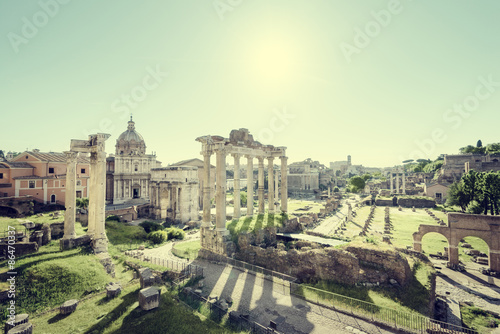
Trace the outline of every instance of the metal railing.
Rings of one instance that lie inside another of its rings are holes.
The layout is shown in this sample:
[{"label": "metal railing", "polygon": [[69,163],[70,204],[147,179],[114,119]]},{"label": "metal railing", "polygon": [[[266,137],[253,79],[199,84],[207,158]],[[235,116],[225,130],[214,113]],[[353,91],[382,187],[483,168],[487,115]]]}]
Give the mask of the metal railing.
[{"label": "metal railing", "polygon": [[457,333],[478,334],[475,330],[469,329],[439,321],[414,313],[406,312],[380,306],[364,301],[303,285],[291,282],[290,285],[290,293],[306,300],[307,301],[349,314],[349,313],[372,321],[376,321],[391,327],[404,329],[418,333],[446,333],[453,334]]},{"label": "metal railing", "polygon": [[262,325],[249,319],[248,315],[245,317],[238,315],[236,317],[237,312],[228,314],[228,311],[224,309],[211,300],[198,293],[197,293],[190,289],[186,289],[178,286],[180,299],[189,307],[203,314],[202,311],[203,307],[209,314],[209,318],[218,323],[222,322],[224,317],[228,316],[228,321],[226,324],[232,328],[239,331],[247,331],[258,334],[281,334],[276,330]]}]

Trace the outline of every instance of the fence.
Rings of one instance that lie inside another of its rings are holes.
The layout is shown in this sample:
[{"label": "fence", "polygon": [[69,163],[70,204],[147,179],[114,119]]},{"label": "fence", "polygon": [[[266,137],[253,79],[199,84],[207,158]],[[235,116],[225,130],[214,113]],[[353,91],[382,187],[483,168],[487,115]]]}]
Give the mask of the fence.
[{"label": "fence", "polygon": [[168,259],[149,256],[144,255],[143,251],[125,251],[125,255],[132,257],[141,261],[148,262],[152,264],[164,267],[171,270],[175,272],[181,273],[186,276],[197,277],[203,277],[203,267],[198,266],[193,264],[189,264],[185,262],[180,262]]},{"label": "fence", "polygon": [[243,330],[258,334],[280,334],[277,330],[267,327],[253,321],[249,320],[248,316],[242,315],[236,312],[230,312],[228,315],[228,311],[216,304],[215,300],[210,300],[200,294],[196,293],[191,289],[187,289],[183,288],[178,285],[179,290],[179,296],[184,303],[193,309],[203,314],[204,311],[209,313],[208,317],[212,320],[218,323],[222,322],[224,317],[228,316],[228,321],[228,325],[232,328],[239,331]]},{"label": "fence", "polygon": [[290,295],[290,283],[296,281],[296,278],[285,274],[273,271],[268,269],[230,258],[220,258],[218,262],[219,263],[227,264],[239,269],[246,270],[255,273],[258,278],[258,274],[263,275],[262,280],[256,280],[255,284],[263,286],[265,278],[273,282],[273,290],[284,295]]},{"label": "fence", "polygon": [[431,319],[420,315],[378,306],[374,304],[360,300],[299,284],[290,282],[290,293],[305,299],[310,302],[343,312],[348,313],[373,321],[385,324],[391,327],[400,328],[419,333],[444,333],[453,334],[457,333],[478,334],[473,330]]}]

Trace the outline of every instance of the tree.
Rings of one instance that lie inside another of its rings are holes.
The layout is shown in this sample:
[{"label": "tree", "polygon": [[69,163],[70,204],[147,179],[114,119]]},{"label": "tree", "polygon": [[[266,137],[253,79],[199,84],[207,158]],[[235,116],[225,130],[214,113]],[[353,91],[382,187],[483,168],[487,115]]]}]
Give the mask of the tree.
[{"label": "tree", "polygon": [[486,147],[486,153],[491,154],[500,154],[500,143],[491,143],[493,144],[488,144]]},{"label": "tree", "polygon": [[247,203],[247,193],[245,191],[241,191],[240,194],[240,203],[241,207],[245,207]]},{"label": "tree", "polygon": [[367,180],[371,179],[371,175],[369,174],[365,174],[361,177],[365,180],[363,181],[369,181]]},{"label": "tree", "polygon": [[83,209],[87,209],[89,204],[89,199],[87,198],[76,198],[76,206],[79,208]]},{"label": "tree", "polygon": [[462,212],[465,212],[470,202],[464,191],[464,186],[462,181],[460,181],[452,184],[450,187],[447,195],[447,199],[446,204],[449,206],[455,206],[455,205],[460,207]]},{"label": "tree", "polygon": [[476,144],[477,149],[478,148],[482,147],[482,141],[480,140],[478,140]]},{"label": "tree", "polygon": [[354,192],[358,192],[364,189],[365,185],[365,181],[362,177],[356,176],[355,176],[350,179],[350,183],[352,187],[352,191]]}]

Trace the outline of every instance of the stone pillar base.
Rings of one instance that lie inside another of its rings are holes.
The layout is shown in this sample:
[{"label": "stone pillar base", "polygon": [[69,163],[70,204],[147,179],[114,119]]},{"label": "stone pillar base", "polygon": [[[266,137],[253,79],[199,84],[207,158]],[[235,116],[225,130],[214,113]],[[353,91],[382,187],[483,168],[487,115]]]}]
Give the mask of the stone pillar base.
[{"label": "stone pillar base", "polygon": [[94,239],[92,242],[92,247],[94,251],[95,254],[103,253],[107,253],[108,249],[108,240],[105,238],[97,238],[99,239]]},{"label": "stone pillar base", "polygon": [[100,262],[103,266],[108,274],[112,277],[114,278],[115,276],[115,268],[114,264],[111,259],[111,258],[107,252],[102,252],[98,254],[97,255],[97,256]]},{"label": "stone pillar base", "polygon": [[60,250],[62,251],[67,250],[86,245],[90,245],[91,241],[91,240],[90,236],[86,235],[82,235],[84,236],[81,236],[69,239],[60,239]]},{"label": "stone pillar base", "polygon": [[226,256],[230,256],[234,253],[236,248],[234,242],[232,242],[228,231],[224,229],[220,231],[212,229],[206,228],[201,228],[201,241],[202,249],[205,249],[213,253],[222,255]]}]

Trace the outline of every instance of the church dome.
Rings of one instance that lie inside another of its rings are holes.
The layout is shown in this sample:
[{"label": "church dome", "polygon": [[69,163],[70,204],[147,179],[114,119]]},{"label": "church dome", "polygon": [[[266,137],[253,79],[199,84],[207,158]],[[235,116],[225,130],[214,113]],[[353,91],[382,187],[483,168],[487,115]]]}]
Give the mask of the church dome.
[{"label": "church dome", "polygon": [[144,155],[146,146],[143,137],[135,129],[135,122],[132,121],[132,115],[128,125],[127,130],[122,133],[117,140],[116,147],[116,155]]}]

